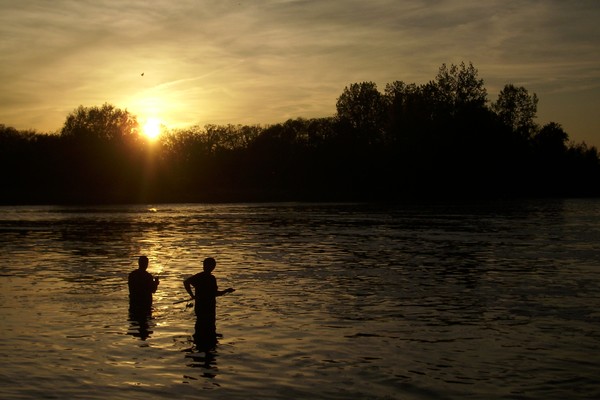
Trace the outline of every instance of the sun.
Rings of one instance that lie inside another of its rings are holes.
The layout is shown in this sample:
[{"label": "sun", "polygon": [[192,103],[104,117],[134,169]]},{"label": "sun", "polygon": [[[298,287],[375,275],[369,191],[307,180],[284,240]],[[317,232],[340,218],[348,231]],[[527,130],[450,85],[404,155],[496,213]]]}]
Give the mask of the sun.
[{"label": "sun", "polygon": [[157,139],[161,132],[161,121],[157,118],[152,117],[147,119],[145,124],[143,125],[142,132],[148,139],[153,140]]}]

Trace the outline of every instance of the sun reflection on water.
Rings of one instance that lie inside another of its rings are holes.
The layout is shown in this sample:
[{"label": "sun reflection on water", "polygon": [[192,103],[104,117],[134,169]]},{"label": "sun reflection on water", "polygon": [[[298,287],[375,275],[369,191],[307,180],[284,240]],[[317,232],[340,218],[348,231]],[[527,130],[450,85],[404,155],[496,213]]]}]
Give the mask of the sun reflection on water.
[{"label": "sun reflection on water", "polygon": [[[573,214],[562,213],[555,203],[543,213],[502,215],[461,210],[442,211],[375,210],[348,205],[291,205],[161,205],[157,213],[142,205],[83,210],[42,208],[37,220],[30,213],[25,221],[8,217],[0,225],[2,265],[0,271],[0,310],[2,318],[0,352],[3,357],[1,397],[40,397],[49,392],[65,398],[198,398],[199,390],[213,390],[216,397],[242,399],[250,393],[266,398],[397,398],[399,394],[417,398],[487,398],[528,392],[535,385],[549,398],[569,394],[568,382],[576,377],[583,391],[598,392],[598,383],[586,349],[597,347],[598,313],[588,299],[598,297],[598,272],[589,267],[594,261],[586,240],[600,230],[586,207]],[[216,275],[220,288],[235,287],[238,291],[218,299],[219,344],[213,358],[195,349],[193,341],[195,314],[185,301],[184,278],[201,270],[201,260],[209,255],[217,257]],[[136,268],[139,254],[149,255],[150,272],[161,277],[151,317],[139,320],[128,315],[127,274]]]}]

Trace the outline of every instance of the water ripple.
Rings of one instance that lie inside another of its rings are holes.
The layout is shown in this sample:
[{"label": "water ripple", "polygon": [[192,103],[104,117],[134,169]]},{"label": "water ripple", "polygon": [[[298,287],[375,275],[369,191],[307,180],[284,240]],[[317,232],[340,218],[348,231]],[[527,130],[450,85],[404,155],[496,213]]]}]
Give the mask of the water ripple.
[{"label": "water ripple", "polygon": [[[345,399],[350,398],[390,399],[593,398],[600,394],[598,376],[600,273],[596,267],[596,244],[600,231],[600,202],[595,200],[558,200],[469,205],[389,206],[361,204],[297,204],[167,205],[88,207],[0,207],[0,315],[0,353],[5,361],[0,369],[0,398],[48,397],[101,399],[169,398],[194,399],[203,391],[214,398],[241,399],[251,395],[274,399],[301,398]],[[196,351],[192,339],[195,319],[192,308],[172,302],[186,298],[182,280],[199,270],[205,256],[216,256],[219,285],[238,289],[218,301],[220,344],[212,358]],[[140,253],[150,256],[150,270],[161,278],[151,318],[142,321],[128,316],[126,279]]]}]

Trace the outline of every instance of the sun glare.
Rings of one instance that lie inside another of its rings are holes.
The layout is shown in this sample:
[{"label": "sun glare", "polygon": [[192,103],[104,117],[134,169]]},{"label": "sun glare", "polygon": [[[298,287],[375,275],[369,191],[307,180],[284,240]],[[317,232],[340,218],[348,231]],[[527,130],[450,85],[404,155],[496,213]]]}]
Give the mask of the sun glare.
[{"label": "sun glare", "polygon": [[161,121],[157,118],[148,118],[146,122],[143,127],[143,133],[147,138],[151,140],[155,140],[160,134],[161,130]]}]

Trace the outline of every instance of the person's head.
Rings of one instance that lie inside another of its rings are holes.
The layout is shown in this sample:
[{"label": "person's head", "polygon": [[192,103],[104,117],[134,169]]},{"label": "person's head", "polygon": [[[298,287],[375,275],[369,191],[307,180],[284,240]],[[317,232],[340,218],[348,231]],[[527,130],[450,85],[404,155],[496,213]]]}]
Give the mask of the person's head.
[{"label": "person's head", "polygon": [[206,258],[203,262],[203,270],[210,273],[211,272],[215,269],[216,265],[216,261],[214,258],[210,257],[208,258]]},{"label": "person's head", "polygon": [[140,256],[138,260],[139,269],[144,270],[146,270],[148,266],[149,262],[147,256]]}]

